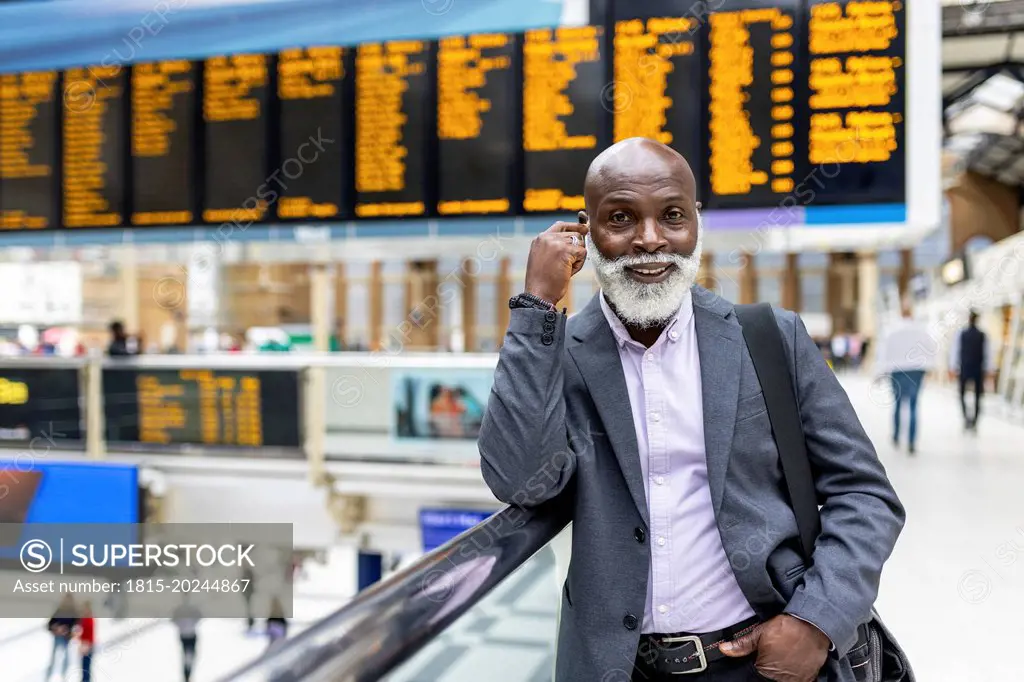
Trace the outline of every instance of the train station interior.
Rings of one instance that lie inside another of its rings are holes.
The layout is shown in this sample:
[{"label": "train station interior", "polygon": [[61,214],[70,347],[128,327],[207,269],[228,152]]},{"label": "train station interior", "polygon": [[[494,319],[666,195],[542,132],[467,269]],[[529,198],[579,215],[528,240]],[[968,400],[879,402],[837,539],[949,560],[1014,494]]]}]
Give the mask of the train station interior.
[{"label": "train station interior", "polygon": [[[874,609],[914,671],[885,682],[1019,682],[1024,673],[1014,651],[1024,627],[1024,365],[1024,0],[0,0],[0,679],[4,682],[471,682],[574,682],[563,646],[602,655],[574,629],[590,603],[619,603],[619,595],[569,595],[590,556],[630,579],[620,545],[586,546],[562,507],[499,499],[491,457],[511,463],[523,446],[494,436],[510,398],[530,395],[536,372],[517,376],[512,357],[533,334],[535,363],[551,345],[565,344],[565,429],[570,432],[578,364],[573,326],[597,310],[614,317],[606,267],[590,231],[587,259],[534,330],[522,323],[542,234],[556,223],[599,225],[584,179],[600,152],[629,138],[648,138],[678,151],[692,169],[700,247],[692,282],[726,306],[765,303],[792,313],[854,410],[841,427],[869,441],[907,517],[874,588]],[[218,560],[152,564],[114,547],[241,547],[256,546],[256,568]],[[737,419],[710,410],[705,374],[701,467],[715,497],[712,432],[763,419],[766,441],[782,439],[773,404]],[[638,516],[610,515],[597,523],[638,550],[665,544]],[[658,632],[631,612],[594,612],[598,631],[615,640]],[[576,486],[619,467],[621,433],[597,441],[598,461],[575,466]],[[737,436],[730,465],[771,472],[782,500],[795,497],[785,460],[746,460]],[[858,682],[847,643],[834,641],[818,680]],[[652,680],[632,658],[597,675],[601,682]],[[811,590],[813,560],[782,580]],[[815,446],[811,413],[821,407],[798,400],[810,450]],[[561,495],[579,510],[593,503],[582,487]],[[767,528],[801,526],[796,513],[764,520]],[[734,537],[717,500],[714,512],[723,543]],[[721,663],[698,653],[701,681]],[[740,579],[758,619],[768,618]],[[851,449],[842,467],[872,453]]]}]

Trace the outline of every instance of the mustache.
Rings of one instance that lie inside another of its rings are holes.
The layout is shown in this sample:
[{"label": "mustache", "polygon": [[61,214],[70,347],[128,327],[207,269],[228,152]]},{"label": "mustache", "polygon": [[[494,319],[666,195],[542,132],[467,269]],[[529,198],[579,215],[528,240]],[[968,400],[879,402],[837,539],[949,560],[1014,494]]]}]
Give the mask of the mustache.
[{"label": "mustache", "polygon": [[647,253],[645,254],[624,255],[614,259],[605,259],[604,264],[608,267],[617,271],[621,271],[629,267],[658,263],[673,264],[682,267],[689,263],[694,258],[693,253],[688,256],[675,253],[669,253],[655,254]]}]

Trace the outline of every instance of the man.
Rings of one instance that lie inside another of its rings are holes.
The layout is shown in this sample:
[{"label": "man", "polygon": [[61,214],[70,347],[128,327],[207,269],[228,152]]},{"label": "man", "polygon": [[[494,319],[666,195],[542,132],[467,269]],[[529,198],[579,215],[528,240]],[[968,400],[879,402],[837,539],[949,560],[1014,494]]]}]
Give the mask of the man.
[{"label": "man", "polygon": [[91,602],[86,601],[83,605],[81,618],[79,622],[79,641],[81,657],[81,682],[92,682],[92,661],[95,648],[95,619],[93,614]]},{"label": "man", "polygon": [[198,628],[202,615],[198,608],[191,603],[188,594],[184,594],[182,602],[176,609],[172,615],[172,619],[178,629],[182,652],[183,682],[190,682],[196,656]]},{"label": "man", "polygon": [[894,397],[893,436],[893,445],[898,448],[900,439],[902,406],[905,402],[908,407],[908,452],[913,455],[916,451],[917,417],[918,399],[926,372],[934,368],[935,352],[938,346],[925,325],[914,320],[909,304],[904,303],[901,310],[902,319],[892,325],[883,338],[879,351],[878,364],[881,374],[888,375],[891,382]]},{"label": "man", "polygon": [[[962,330],[953,343],[951,363],[952,371],[958,375],[961,407],[965,423],[965,431],[976,432],[984,391],[985,377],[991,373],[990,358],[987,347],[987,335],[977,327],[978,315],[975,311],[970,311],[968,327]],[[966,395],[968,388],[969,383],[974,393],[974,407],[973,414],[968,411]]]},{"label": "man", "polygon": [[112,357],[117,357],[141,354],[142,342],[141,336],[136,338],[136,349],[134,353],[128,347],[129,336],[126,334],[123,323],[119,321],[115,321],[110,324],[109,330],[112,338],[108,348],[108,355]]},{"label": "man", "polygon": [[[795,518],[789,506],[762,393],[731,304],[694,284],[701,257],[701,232],[694,176],[684,158],[662,144],[631,138],[598,155],[587,174],[580,224],[558,222],[532,242],[524,293],[510,300],[511,314],[479,440],[484,478],[498,499],[529,508],[558,498],[573,509],[572,561],[563,590],[556,671],[557,682],[693,680],[727,682],[767,679],[789,682],[854,679],[847,655],[876,598],[880,572],[903,524],[903,510],[850,403],[797,316],[779,310],[777,320],[785,338],[820,501],[822,529],[810,566],[801,559]],[[594,261],[602,291],[571,320],[554,309],[588,256]]]}]

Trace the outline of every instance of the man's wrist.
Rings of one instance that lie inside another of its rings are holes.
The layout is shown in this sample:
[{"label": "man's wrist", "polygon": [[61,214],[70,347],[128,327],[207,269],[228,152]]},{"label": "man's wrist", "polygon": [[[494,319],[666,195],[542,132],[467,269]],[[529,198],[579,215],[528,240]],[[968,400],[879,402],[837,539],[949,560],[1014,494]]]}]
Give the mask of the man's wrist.
[{"label": "man's wrist", "polygon": [[835,645],[824,631],[818,626],[812,622],[806,619],[792,613],[787,613],[785,614],[812,627],[822,635],[824,641],[828,643],[828,651],[835,651]]}]

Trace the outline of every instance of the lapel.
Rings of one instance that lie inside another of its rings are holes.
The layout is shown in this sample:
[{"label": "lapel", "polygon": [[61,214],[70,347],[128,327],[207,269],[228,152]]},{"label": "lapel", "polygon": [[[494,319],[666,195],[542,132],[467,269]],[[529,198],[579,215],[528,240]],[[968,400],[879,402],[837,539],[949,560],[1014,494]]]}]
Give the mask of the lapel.
[{"label": "lapel", "polygon": [[649,526],[648,510],[636,436],[629,396],[615,338],[601,308],[598,292],[578,315],[579,321],[574,326],[573,341],[568,346],[568,350],[581,373],[596,407],[634,502],[645,524]]},{"label": "lapel", "polygon": [[706,289],[696,286],[693,289],[694,317],[699,357],[703,399],[703,414],[707,467],[714,512],[718,515],[723,497],[725,478],[730,458],[738,404],[743,345],[742,331],[737,321],[731,304]]}]

